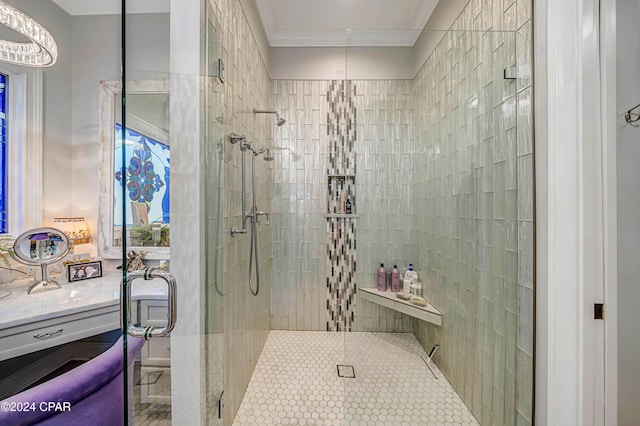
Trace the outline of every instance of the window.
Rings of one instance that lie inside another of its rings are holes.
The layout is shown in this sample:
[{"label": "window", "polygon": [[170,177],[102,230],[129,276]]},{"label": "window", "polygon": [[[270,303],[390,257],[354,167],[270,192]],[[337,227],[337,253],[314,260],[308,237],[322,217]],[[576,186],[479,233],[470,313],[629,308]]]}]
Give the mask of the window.
[{"label": "window", "polygon": [[[170,222],[169,208],[170,150],[169,146],[150,137],[127,128],[125,132],[126,156],[128,163],[126,167],[128,175],[127,189],[128,203],[142,207],[139,211],[126,209],[127,215],[125,226],[129,226],[157,222],[165,224]],[[122,147],[121,138],[122,126],[116,123],[115,130],[115,182],[114,192],[115,196],[114,212],[121,212],[123,200],[121,187],[123,183],[122,175],[121,152]],[[114,215],[114,226],[118,227],[123,225],[121,216]],[[133,214],[137,215],[134,219]]]},{"label": "window", "polygon": [[8,176],[7,167],[7,150],[6,146],[7,140],[7,88],[8,78],[5,74],[0,74],[0,234],[8,233],[7,196],[7,189],[8,185],[7,180]]},{"label": "window", "polygon": [[38,68],[27,69],[0,62],[0,216],[0,234],[6,233],[17,235],[28,229],[42,226],[42,150],[43,128],[43,71]]}]

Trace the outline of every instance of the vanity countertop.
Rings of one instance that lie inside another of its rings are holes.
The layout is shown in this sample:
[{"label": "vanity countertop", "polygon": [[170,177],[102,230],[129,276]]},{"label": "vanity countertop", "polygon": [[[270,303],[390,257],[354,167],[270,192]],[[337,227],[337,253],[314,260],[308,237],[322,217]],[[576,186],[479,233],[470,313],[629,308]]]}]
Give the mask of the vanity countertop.
[{"label": "vanity countertop", "polygon": [[[13,293],[9,296],[0,300],[0,330],[51,319],[111,306],[119,305],[122,274],[119,270],[103,277],[84,280],[71,283],[61,283],[62,287],[58,289],[34,294],[27,294],[28,285],[24,284],[8,285],[5,288]],[[134,281],[131,291],[133,300],[145,299],[150,300],[167,300],[167,283],[161,279],[155,279],[147,281],[139,279]]]}]

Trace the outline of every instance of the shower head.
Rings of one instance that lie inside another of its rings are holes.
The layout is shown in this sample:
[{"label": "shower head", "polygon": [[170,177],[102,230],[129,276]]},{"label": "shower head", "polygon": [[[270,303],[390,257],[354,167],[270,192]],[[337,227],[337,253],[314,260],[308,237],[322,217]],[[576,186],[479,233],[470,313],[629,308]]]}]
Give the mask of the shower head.
[{"label": "shower head", "polygon": [[286,123],[286,119],[280,117],[277,111],[273,110],[260,110],[254,109],[254,114],[275,114],[277,122],[277,126],[281,126],[285,124]]},{"label": "shower head", "polygon": [[246,140],[246,137],[243,135],[239,135],[235,133],[230,133],[229,135],[229,139],[232,144],[236,144],[238,142]]},{"label": "shower head", "polygon": [[258,156],[262,154],[264,154],[263,158],[264,158],[265,161],[273,161],[274,157],[273,154],[271,154],[270,150],[266,148],[263,148],[256,151],[255,152],[252,148],[251,151],[253,152],[254,156]]}]

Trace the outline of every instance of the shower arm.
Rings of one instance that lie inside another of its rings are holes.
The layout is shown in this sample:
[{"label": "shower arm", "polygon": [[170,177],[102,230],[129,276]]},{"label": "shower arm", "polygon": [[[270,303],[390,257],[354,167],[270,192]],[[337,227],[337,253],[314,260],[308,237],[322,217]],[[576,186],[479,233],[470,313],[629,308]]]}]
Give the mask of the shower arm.
[{"label": "shower arm", "polygon": [[279,113],[275,110],[265,110],[255,109],[253,110],[254,114],[274,114],[276,118],[276,122],[278,127],[282,126],[286,123],[286,119],[280,117]]}]

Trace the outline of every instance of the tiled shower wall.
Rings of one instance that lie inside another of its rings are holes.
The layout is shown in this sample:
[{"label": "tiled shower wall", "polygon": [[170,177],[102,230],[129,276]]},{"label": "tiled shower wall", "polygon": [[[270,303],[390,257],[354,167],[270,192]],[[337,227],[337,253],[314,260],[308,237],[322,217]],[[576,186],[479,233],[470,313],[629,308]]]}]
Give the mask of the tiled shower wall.
[{"label": "tiled shower wall", "polygon": [[297,330],[326,330],[327,312],[326,278],[327,240],[326,219],[323,215],[327,208],[327,191],[328,143],[327,122],[328,106],[327,97],[329,81],[299,81],[277,80],[273,83],[275,107],[288,122],[275,130],[271,144],[275,156],[274,165],[274,183],[272,203],[273,222],[273,296],[271,310],[272,329]]},{"label": "tiled shower wall", "polygon": [[[327,201],[329,138],[327,130],[329,81],[302,81],[278,80],[273,82],[276,109],[288,120],[286,125],[276,130],[272,144],[276,157],[274,162],[273,229],[273,276],[272,325],[273,329],[327,331],[327,241]],[[357,122],[355,142],[356,162],[355,192],[357,201],[355,211],[357,251],[356,283],[358,287],[375,287],[374,274],[381,258],[389,269],[396,263],[404,269],[411,260],[410,225],[412,219],[411,212],[410,189],[412,132],[411,81],[403,80],[352,81],[356,88],[354,100]],[[402,314],[368,302],[356,301],[354,330],[397,332],[413,332],[413,322]]]},{"label": "tiled shower wall", "polygon": [[[214,14],[221,27],[216,29],[216,37],[222,37],[222,49],[221,56],[225,64],[224,101],[224,117],[216,117],[224,122],[224,138],[222,142],[224,169],[224,258],[222,295],[224,348],[224,423],[230,425],[239,406],[271,327],[270,319],[272,263],[271,258],[272,233],[273,225],[267,225],[262,216],[258,227],[260,271],[260,290],[257,297],[250,293],[248,281],[250,230],[245,235],[231,237],[229,231],[233,226],[242,227],[241,210],[241,165],[242,157],[239,144],[231,145],[226,137],[231,132],[242,134],[257,148],[268,147],[275,120],[273,116],[253,115],[253,109],[269,108],[272,104],[272,89],[268,73],[240,4],[237,0],[210,0]],[[261,157],[256,158],[257,210],[270,211],[273,162],[265,162]],[[247,198],[247,211],[251,206],[251,154],[247,153],[245,157]]]},{"label": "tiled shower wall", "polygon": [[[416,321],[415,333],[425,348],[441,344],[435,360],[482,424],[509,425],[531,424],[533,331],[533,169],[531,119],[531,1],[492,2],[472,0],[452,27],[458,31],[448,32],[414,80],[416,137],[414,156],[414,251],[427,296],[445,315],[442,329]],[[504,80],[504,69],[517,63],[517,80]],[[504,34],[485,30],[510,30]]]},{"label": "tiled shower wall", "polygon": [[[411,245],[412,215],[411,185],[413,170],[412,150],[414,142],[412,80],[356,80],[355,84],[357,88],[355,105],[358,114],[356,148],[358,171],[356,178],[356,190],[359,211],[357,236],[358,262],[356,281],[358,287],[377,287],[376,271],[382,261],[389,273],[396,263],[403,273],[414,262]],[[410,318],[398,312],[358,298],[356,313],[356,331],[412,332],[412,322]]]}]

